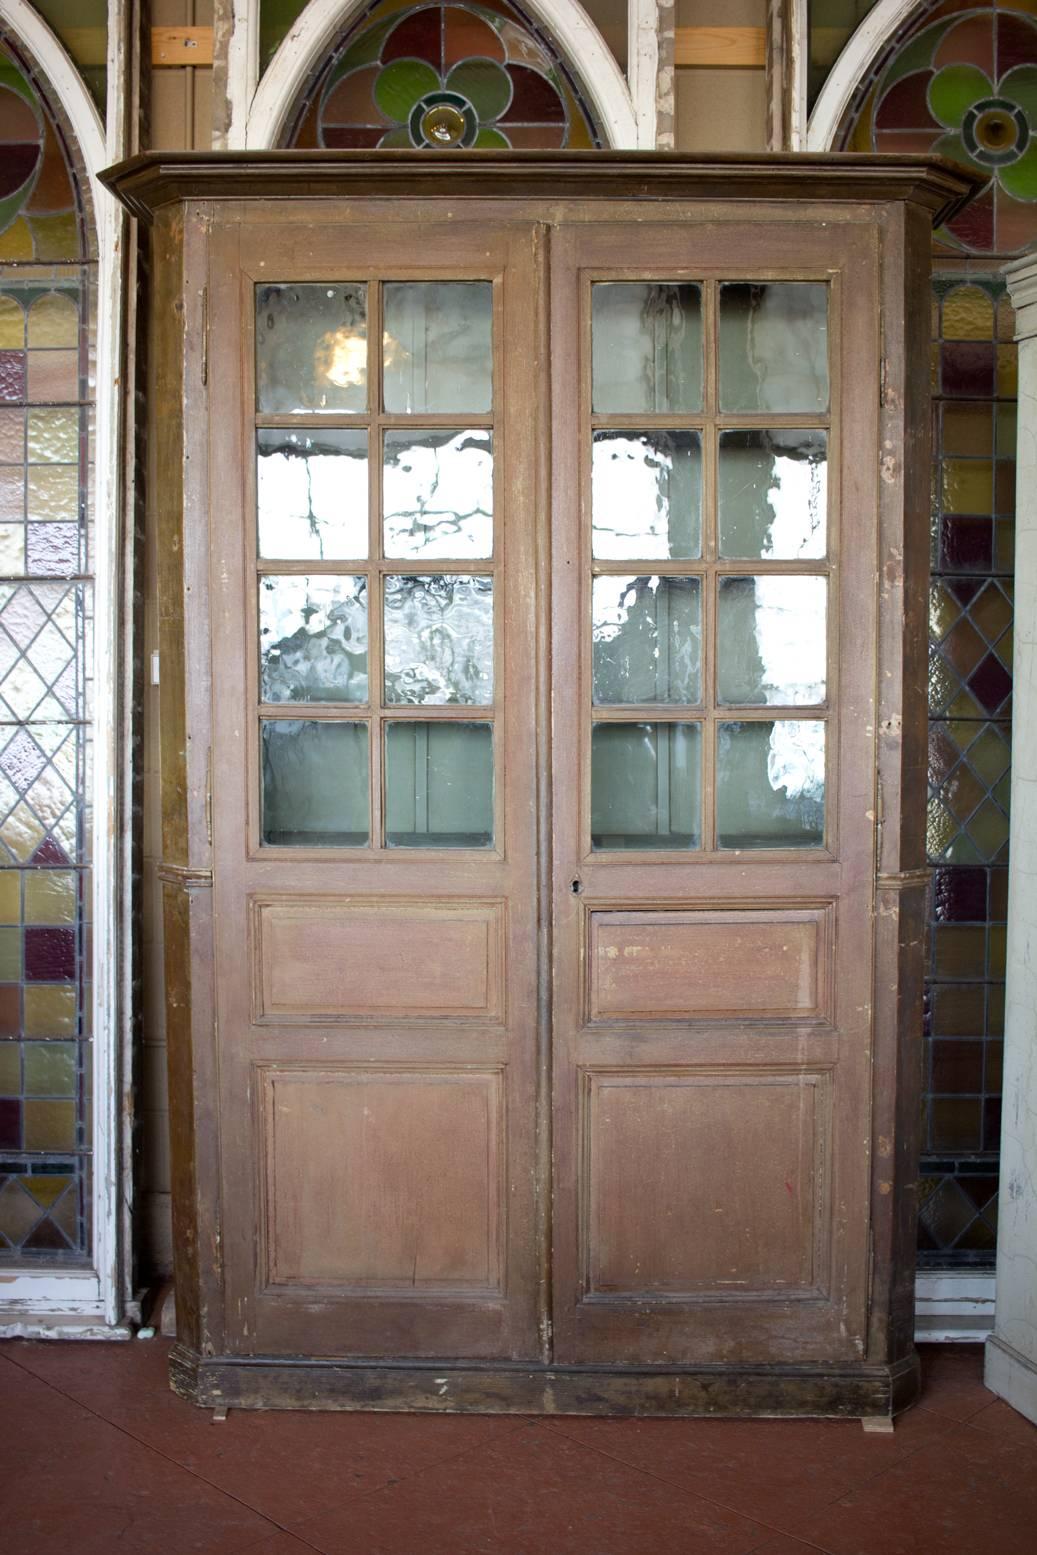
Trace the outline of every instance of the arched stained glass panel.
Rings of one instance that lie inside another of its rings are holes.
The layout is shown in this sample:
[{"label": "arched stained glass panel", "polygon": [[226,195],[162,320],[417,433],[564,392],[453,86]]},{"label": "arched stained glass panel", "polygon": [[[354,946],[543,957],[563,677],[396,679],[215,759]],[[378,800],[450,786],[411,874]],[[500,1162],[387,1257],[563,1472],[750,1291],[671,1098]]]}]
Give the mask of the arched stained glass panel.
[{"label": "arched stained glass panel", "polygon": [[92,230],[69,137],[47,102],[44,87],[14,40],[0,32],[0,1262],[82,1262],[89,1248],[90,911],[89,838],[91,566],[89,533],[92,433],[94,273]]},{"label": "arched stained glass panel", "polygon": [[581,88],[541,28],[517,6],[505,0],[451,0],[415,5],[404,0],[379,0],[352,24],[310,85],[288,123],[284,145],[336,149],[395,148],[454,150],[473,148],[501,149],[596,148],[604,143]]}]

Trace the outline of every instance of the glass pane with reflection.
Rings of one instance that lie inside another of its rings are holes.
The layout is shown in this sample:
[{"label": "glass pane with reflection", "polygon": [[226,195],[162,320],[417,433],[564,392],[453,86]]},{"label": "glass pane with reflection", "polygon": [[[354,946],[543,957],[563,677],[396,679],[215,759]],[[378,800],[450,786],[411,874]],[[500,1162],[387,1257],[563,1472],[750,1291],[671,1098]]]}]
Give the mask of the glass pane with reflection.
[{"label": "glass pane with reflection", "polygon": [[702,339],[700,287],[694,284],[662,282],[597,282],[592,289],[592,402],[595,413],[684,412],[700,410],[702,402]]},{"label": "glass pane with reflection", "polygon": [[719,584],[717,640],[717,674],[718,700],[725,704],[796,706],[821,704],[826,698],[827,580],[821,577],[772,575],[721,577]]},{"label": "glass pane with reflection", "polygon": [[257,490],[259,555],[266,559],[335,561],[368,557],[368,447],[366,430],[326,429],[312,431],[262,428],[257,435]]},{"label": "glass pane with reflection", "polygon": [[318,847],[354,847],[366,845],[369,839],[369,792],[368,729],[365,723],[295,720],[261,720],[262,748],[262,840],[270,845]]},{"label": "glass pane with reflection", "polygon": [[360,576],[311,577],[298,575],[265,575],[259,580],[260,698],[267,702],[366,702],[368,694],[368,651],[367,578]]},{"label": "glass pane with reflection", "polygon": [[386,283],[383,295],[384,408],[389,413],[457,413],[476,414],[490,412],[492,401],[492,283],[486,281]]},{"label": "glass pane with reflection", "polygon": [[716,775],[718,847],[739,849],[816,847],[824,841],[825,760],[825,725],[822,721],[798,720],[722,722],[717,725],[717,762]]},{"label": "glass pane with reflection", "polygon": [[607,723],[594,724],[592,735],[591,772],[591,828],[593,849],[695,849],[701,845],[701,732],[698,723]]},{"label": "glass pane with reflection", "polygon": [[491,723],[392,721],[386,727],[386,844],[391,847],[486,848],[493,844],[493,727]]},{"label": "glass pane with reflection", "polygon": [[827,433],[822,429],[798,430],[729,430],[720,432],[718,478],[719,550],[723,558],[776,560],[825,557],[827,545]]},{"label": "glass pane with reflection", "polygon": [[319,412],[363,412],[367,407],[367,287],[360,283],[257,285],[256,290],[256,387],[258,411],[265,413]]},{"label": "glass pane with reflection", "polygon": [[610,429],[594,431],[592,455],[592,497],[593,553],[596,559],[695,559],[701,554],[701,434],[692,430],[642,430]]},{"label": "glass pane with reflection", "polygon": [[722,411],[766,411],[786,413],[826,410],[829,402],[828,357],[828,286],[824,283],[803,282],[729,283],[720,287],[719,330],[720,400]]},{"label": "glass pane with reflection", "polygon": [[440,574],[384,577],[385,699],[387,703],[434,704],[493,703],[493,577]]},{"label": "glass pane with reflection", "polygon": [[701,614],[700,581],[697,577],[619,576],[597,576],[593,583],[593,693],[595,703],[697,703],[701,696]]},{"label": "glass pane with reflection", "polygon": [[386,431],[384,440],[383,499],[385,556],[392,558],[488,558],[493,552],[493,478],[492,433],[487,429],[466,430]]}]

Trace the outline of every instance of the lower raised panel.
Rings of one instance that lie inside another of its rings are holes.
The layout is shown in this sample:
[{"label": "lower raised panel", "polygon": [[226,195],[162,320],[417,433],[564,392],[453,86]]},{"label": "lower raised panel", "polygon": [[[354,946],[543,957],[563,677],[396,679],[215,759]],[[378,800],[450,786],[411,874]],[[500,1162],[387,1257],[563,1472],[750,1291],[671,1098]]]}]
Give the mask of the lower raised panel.
[{"label": "lower raised panel", "polygon": [[583,1074],[581,1191],[584,1293],[587,1299],[669,1299],[823,1296],[827,1287],[828,1145],[830,1130],[830,1084],[828,1074],[790,1071],[650,1071],[588,1071]]},{"label": "lower raised panel", "polygon": [[503,1233],[503,1076],[502,1072],[329,1068],[275,1067],[260,1069],[263,1116],[262,1133],[265,1270],[267,1286],[333,1286],[344,1295],[484,1296],[501,1292]]}]

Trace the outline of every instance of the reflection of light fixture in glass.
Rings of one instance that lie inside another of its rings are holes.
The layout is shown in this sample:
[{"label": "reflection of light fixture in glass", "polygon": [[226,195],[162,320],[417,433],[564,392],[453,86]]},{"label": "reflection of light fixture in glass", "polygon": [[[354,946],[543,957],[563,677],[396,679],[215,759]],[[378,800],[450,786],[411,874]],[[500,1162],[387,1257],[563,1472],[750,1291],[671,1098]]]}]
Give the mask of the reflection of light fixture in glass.
[{"label": "reflection of light fixture in glass", "polygon": [[366,374],[366,338],[343,326],[336,330],[327,332],[318,339],[314,354],[314,368],[317,381],[327,382],[339,388],[358,387],[364,383]]},{"label": "reflection of light fixture in glass", "polygon": [[410,354],[398,339],[386,330],[383,334],[383,362],[386,369],[391,368],[406,360]]}]

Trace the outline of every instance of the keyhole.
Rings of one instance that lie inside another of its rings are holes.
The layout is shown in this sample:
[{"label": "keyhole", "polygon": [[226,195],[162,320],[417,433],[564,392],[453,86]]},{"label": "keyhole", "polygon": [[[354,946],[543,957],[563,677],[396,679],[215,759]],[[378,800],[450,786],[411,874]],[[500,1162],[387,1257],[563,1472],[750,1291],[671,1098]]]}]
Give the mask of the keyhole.
[{"label": "keyhole", "polygon": [[571,890],[574,895],[579,894],[582,890],[582,881],[578,878],[574,878],[571,883]]}]

